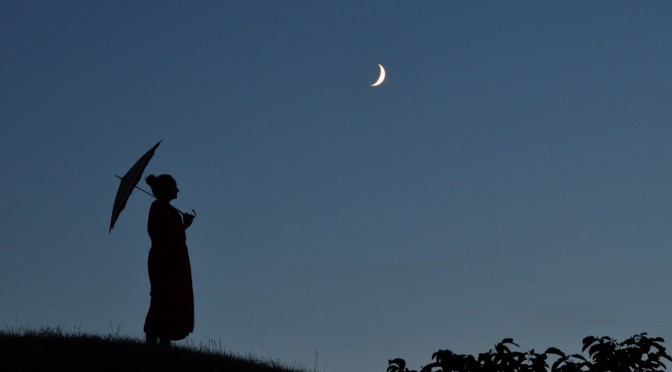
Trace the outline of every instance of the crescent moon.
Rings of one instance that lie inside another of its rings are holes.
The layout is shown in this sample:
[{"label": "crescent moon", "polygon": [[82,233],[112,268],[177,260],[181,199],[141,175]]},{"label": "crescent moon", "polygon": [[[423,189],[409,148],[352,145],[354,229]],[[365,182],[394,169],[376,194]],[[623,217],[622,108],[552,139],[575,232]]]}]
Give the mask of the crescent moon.
[{"label": "crescent moon", "polygon": [[386,75],[386,73],[384,67],[380,64],[378,64],[378,65],[380,69],[380,74],[377,81],[370,86],[375,87],[381,85],[385,79]]}]

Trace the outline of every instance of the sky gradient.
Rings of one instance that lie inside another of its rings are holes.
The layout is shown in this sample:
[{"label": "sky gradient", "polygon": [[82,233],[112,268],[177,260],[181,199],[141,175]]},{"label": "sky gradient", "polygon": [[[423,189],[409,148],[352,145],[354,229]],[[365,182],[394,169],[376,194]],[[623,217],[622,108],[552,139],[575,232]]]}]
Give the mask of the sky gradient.
[{"label": "sky gradient", "polygon": [[[447,348],[459,353],[485,352],[504,337],[513,337],[523,350],[555,347],[579,353],[584,335],[624,338],[643,331],[672,340],[670,252],[672,217],[670,161],[672,154],[672,6],[669,2],[571,1],[556,2],[444,1],[204,1],[192,3],[173,1],[0,1],[0,206],[0,327],[47,326],[140,337],[149,302],[147,213],[152,199],[136,191],[110,235],[107,231],[118,180],[147,149],[163,140],[145,174],[172,173],[182,191],[173,205],[199,213],[188,233],[196,306],[196,330],[186,343],[219,342],[225,350],[312,368],[329,371],[384,372],[389,358],[404,357],[414,370],[429,362],[433,351]],[[387,68],[387,80],[380,87],[370,87],[378,76],[378,62]]]}]

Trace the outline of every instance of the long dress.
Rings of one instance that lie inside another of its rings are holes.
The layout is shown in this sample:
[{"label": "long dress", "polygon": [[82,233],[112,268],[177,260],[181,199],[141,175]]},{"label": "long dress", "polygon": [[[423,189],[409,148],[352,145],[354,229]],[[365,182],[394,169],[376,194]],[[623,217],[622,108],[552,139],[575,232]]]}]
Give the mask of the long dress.
[{"label": "long dress", "polygon": [[190,262],[186,242],[185,227],[180,213],[166,201],[155,200],[151,206],[148,221],[148,230],[152,243],[148,260],[148,269],[151,288],[151,300],[144,326],[144,332],[155,337],[173,340],[180,340],[186,338],[194,330],[194,303]]}]

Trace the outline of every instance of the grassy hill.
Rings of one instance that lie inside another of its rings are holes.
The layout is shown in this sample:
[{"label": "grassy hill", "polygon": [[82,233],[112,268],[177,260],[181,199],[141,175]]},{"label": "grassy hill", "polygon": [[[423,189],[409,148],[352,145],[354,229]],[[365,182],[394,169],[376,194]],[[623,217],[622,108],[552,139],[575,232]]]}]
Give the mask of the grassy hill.
[{"label": "grassy hill", "polygon": [[84,334],[67,334],[59,330],[48,329],[37,331],[0,331],[0,372],[33,371],[113,371],[117,372],[128,371],[180,371],[257,372],[304,372],[300,370],[283,366],[276,362],[266,362],[203,349],[199,350],[181,347],[175,347],[164,349],[158,346],[149,346],[140,340],[110,336],[106,337]]}]

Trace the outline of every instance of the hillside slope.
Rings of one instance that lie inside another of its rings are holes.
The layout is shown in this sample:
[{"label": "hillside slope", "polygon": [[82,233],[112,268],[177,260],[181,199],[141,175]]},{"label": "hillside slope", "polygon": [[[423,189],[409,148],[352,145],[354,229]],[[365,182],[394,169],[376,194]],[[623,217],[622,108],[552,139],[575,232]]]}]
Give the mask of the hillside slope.
[{"label": "hillside slope", "polygon": [[128,371],[189,371],[264,372],[301,372],[298,370],[278,365],[280,363],[267,363],[205,350],[194,350],[189,348],[175,347],[166,350],[159,347],[151,347],[138,340],[114,337],[104,337],[82,334],[71,335],[55,330],[44,330],[35,332],[16,332],[0,331],[0,371],[7,372],[30,371],[113,371],[117,372]]}]

